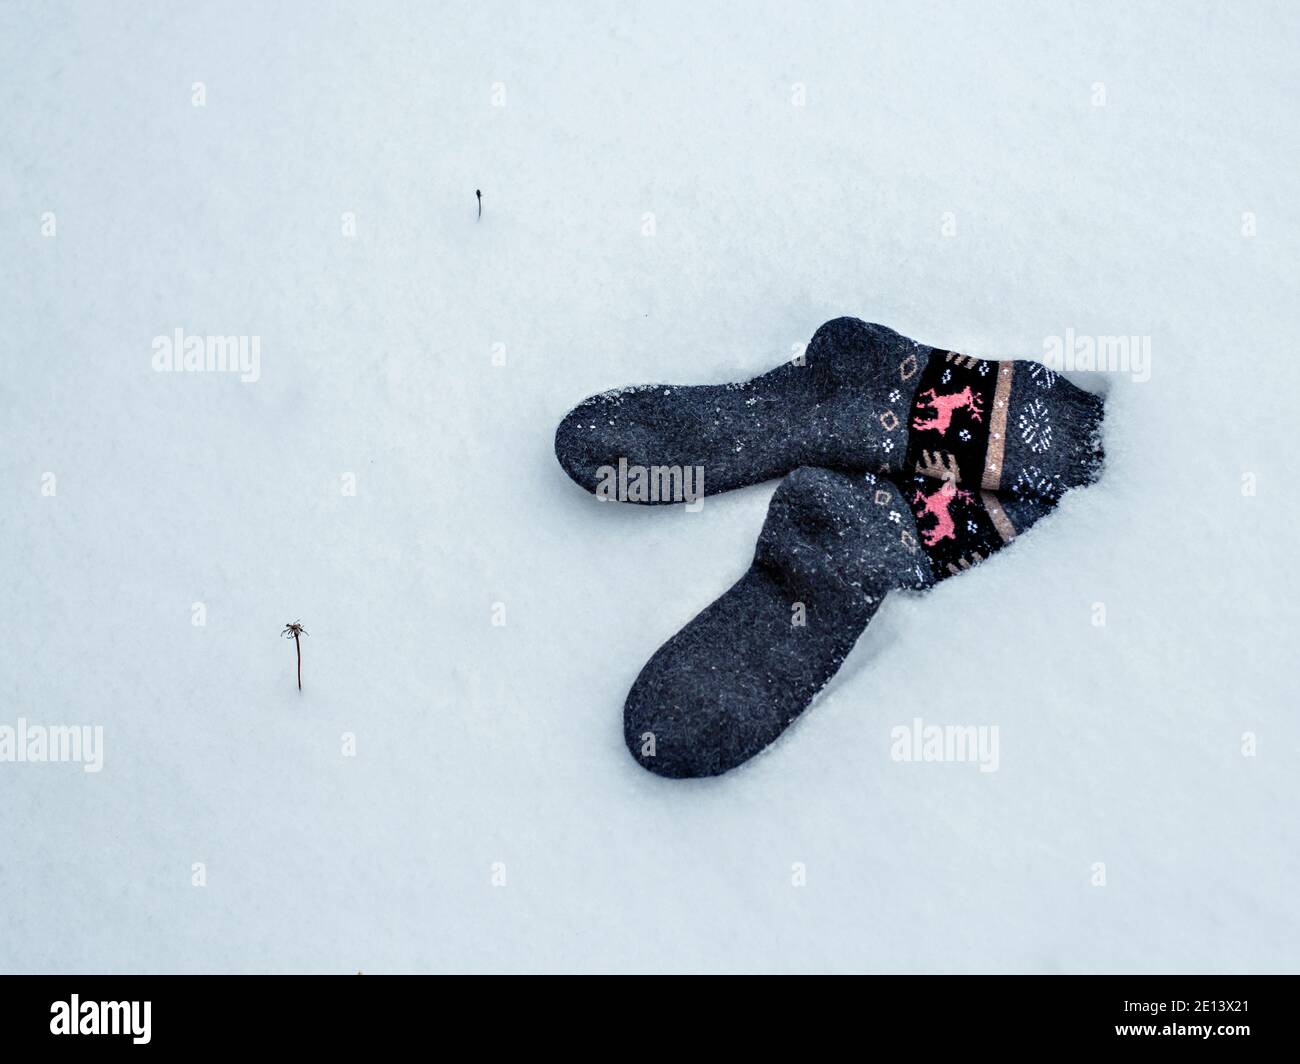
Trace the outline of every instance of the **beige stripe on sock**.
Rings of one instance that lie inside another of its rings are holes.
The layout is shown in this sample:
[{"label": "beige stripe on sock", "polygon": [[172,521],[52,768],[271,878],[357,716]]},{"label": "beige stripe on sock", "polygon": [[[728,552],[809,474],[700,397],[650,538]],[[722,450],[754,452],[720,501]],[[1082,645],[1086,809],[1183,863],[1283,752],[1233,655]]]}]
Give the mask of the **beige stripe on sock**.
[{"label": "beige stripe on sock", "polygon": [[996,495],[988,491],[981,491],[981,498],[987,512],[1004,543],[1008,543],[1017,536],[1017,531],[1007,515]]},{"label": "beige stripe on sock", "polygon": [[998,376],[994,396],[994,404],[990,422],[990,430],[981,487],[989,491],[999,491],[1001,482],[1006,430],[1013,366],[1011,362],[998,363]]}]

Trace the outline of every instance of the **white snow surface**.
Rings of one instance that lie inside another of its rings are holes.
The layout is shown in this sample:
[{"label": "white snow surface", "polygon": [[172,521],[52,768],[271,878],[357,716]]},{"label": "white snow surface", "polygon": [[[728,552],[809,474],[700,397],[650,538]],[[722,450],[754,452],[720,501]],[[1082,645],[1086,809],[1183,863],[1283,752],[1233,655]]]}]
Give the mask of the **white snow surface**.
[{"label": "white snow surface", "polygon": [[[0,550],[0,723],[102,725],[104,767],[0,762],[0,969],[7,971],[795,971],[1002,972],[1293,971],[1300,967],[1295,545],[1300,156],[1296,122],[1300,8],[1291,3],[1201,4],[500,3],[0,5]],[[1150,336],[1151,380],[1111,372],[1070,376],[1108,397],[1105,476],[988,563],[924,595],[892,595],[826,691],[774,747],[727,777],[676,783],[645,773],[622,746],[621,703],[650,653],[745,571],[774,483],[708,499],[702,512],[599,504],[567,480],[551,452],[555,424],[586,395],[637,383],[726,383],[771,369],[831,316],[876,320],[923,342],[990,358],[1041,357],[1047,336]],[[152,370],[152,341],[175,331],[260,337],[260,379]],[[999,768],[894,761],[891,728],[924,722],[998,726]],[[305,624],[302,694],[283,624]]]}]

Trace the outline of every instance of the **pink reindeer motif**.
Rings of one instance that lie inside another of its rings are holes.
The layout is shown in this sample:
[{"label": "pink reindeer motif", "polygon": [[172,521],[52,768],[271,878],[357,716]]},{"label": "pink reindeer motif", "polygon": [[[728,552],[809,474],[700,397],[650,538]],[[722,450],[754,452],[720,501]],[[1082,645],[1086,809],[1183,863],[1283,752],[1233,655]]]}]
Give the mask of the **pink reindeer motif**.
[{"label": "pink reindeer motif", "polygon": [[929,420],[923,421],[918,417],[913,423],[913,429],[924,430],[934,429],[941,434],[945,433],[950,426],[952,415],[956,410],[967,409],[973,422],[981,422],[983,411],[980,396],[966,386],[959,392],[939,396],[932,387],[918,396],[918,407],[929,407],[934,414]]},{"label": "pink reindeer motif", "polygon": [[950,512],[950,507],[954,499],[973,504],[973,497],[970,492],[958,489],[953,481],[945,481],[937,491],[928,496],[917,490],[912,503],[921,507],[916,516],[918,520],[927,514],[936,518],[935,528],[920,531],[926,546],[931,547],[944,539],[956,539],[954,522]]}]

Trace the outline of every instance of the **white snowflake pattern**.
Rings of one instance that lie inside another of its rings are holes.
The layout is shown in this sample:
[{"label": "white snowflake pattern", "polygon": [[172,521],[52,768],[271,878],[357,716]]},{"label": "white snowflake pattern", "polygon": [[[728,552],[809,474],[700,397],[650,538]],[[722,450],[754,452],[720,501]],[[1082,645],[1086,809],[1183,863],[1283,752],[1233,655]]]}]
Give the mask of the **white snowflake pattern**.
[{"label": "white snowflake pattern", "polygon": [[980,361],[977,367],[977,371],[980,376],[986,376],[990,370],[989,362],[984,361]]},{"label": "white snowflake pattern", "polygon": [[978,526],[974,520],[968,520],[966,526],[968,531],[973,534],[979,532]]},{"label": "white snowflake pattern", "polygon": [[1055,382],[1057,374],[1047,366],[1040,363],[1031,363],[1029,368],[1030,376],[1041,389],[1050,390]]},{"label": "white snowflake pattern", "polygon": [[1012,486],[1012,493],[1018,497],[1036,496],[1050,500],[1058,500],[1064,491],[1060,481],[1060,474],[1048,474],[1035,466],[1026,466],[1019,471],[1015,482]]},{"label": "white snowflake pattern", "polygon": [[889,514],[889,520],[896,524],[900,523],[900,514],[896,511],[891,510]]},{"label": "white snowflake pattern", "polygon": [[1047,406],[1039,399],[1034,399],[1024,405],[1019,414],[1017,422],[1022,440],[1033,453],[1039,454],[1048,450],[1052,443],[1052,427]]},{"label": "white snowflake pattern", "polygon": [[886,438],[883,443],[882,448],[887,453],[891,452],[893,448],[893,443],[892,439]]},{"label": "white snowflake pattern", "polygon": [[897,389],[893,389],[889,394],[889,401],[892,403],[898,403],[901,399],[901,392]]},{"label": "white snowflake pattern", "polygon": [[961,429],[958,434],[961,439],[965,442],[969,442],[972,437],[968,429]]},{"label": "white snowflake pattern", "polygon": [[947,384],[951,380],[952,374],[951,369],[945,369],[942,375],[941,379],[941,383]]}]

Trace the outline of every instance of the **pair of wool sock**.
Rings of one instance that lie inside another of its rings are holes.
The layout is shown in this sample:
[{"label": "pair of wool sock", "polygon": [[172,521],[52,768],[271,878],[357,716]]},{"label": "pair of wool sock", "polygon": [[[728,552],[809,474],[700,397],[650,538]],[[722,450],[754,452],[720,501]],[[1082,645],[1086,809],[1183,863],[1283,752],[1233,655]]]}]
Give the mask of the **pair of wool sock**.
[{"label": "pair of wool sock", "polygon": [[[609,470],[630,467],[667,485],[684,470],[702,471],[704,490],[710,494],[780,477],[747,574],[653,654],[633,685],[624,709],[625,740],[633,756],[648,770],[673,778],[717,775],[742,763],[774,741],[833,676],[890,590],[926,588],[987,558],[1051,510],[1064,491],[1093,482],[1101,467],[1102,402],[1034,361],[993,362],[921,345],[882,326],[840,317],[818,328],[803,357],[743,383],[709,386],[648,385],[602,393],[584,401],[564,418],[556,432],[555,454],[570,477],[589,491],[608,498]],[[673,491],[656,491],[635,501],[683,501]]]}]

